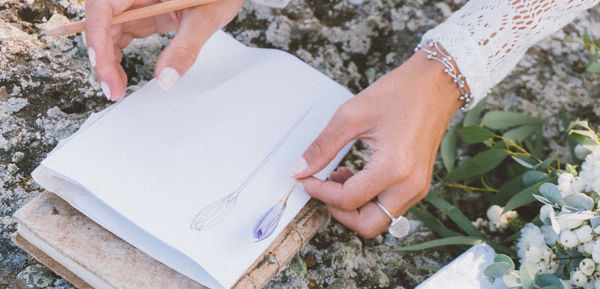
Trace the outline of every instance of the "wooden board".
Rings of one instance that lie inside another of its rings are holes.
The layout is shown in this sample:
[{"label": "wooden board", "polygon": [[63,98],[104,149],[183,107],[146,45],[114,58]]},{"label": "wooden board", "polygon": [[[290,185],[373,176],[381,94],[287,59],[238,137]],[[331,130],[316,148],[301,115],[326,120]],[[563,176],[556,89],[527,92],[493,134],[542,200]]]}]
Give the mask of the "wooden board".
[{"label": "wooden board", "polygon": [[[19,210],[14,216],[19,224],[19,230],[13,238],[14,242],[45,265],[78,288],[88,288],[92,287],[83,279],[95,279],[114,288],[205,288],[205,287],[180,274],[145,254],[100,226],[82,214],[56,195],[49,193],[44,193]],[[239,280],[233,288],[240,289],[261,288],[283,268],[317,231],[329,221],[329,215],[325,207],[315,200],[311,200]],[[83,277],[90,273],[95,278]],[[36,242],[29,242],[26,235]],[[46,248],[33,244],[42,243]]]}]

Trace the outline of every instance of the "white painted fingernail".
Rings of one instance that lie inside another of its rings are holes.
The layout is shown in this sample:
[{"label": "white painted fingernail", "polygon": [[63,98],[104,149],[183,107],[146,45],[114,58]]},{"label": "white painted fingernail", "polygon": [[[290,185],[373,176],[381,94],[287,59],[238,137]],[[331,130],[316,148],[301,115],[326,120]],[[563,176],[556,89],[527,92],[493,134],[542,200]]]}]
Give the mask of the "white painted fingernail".
[{"label": "white painted fingernail", "polygon": [[111,100],[111,96],[110,89],[109,85],[105,82],[101,82],[100,84],[102,91],[107,98],[107,99]]},{"label": "white painted fingernail", "polygon": [[96,54],[94,49],[90,47],[87,51],[88,51],[88,56],[91,67],[93,68],[95,67],[97,62],[96,61]]},{"label": "white painted fingernail", "polygon": [[180,79],[180,74],[174,68],[170,67],[166,67],[161,70],[158,80],[159,85],[163,90],[168,91],[172,90]]},{"label": "white painted fingernail", "polygon": [[308,165],[306,161],[303,157],[301,157],[292,164],[287,170],[287,174],[293,177],[294,176],[302,172],[307,169]]}]

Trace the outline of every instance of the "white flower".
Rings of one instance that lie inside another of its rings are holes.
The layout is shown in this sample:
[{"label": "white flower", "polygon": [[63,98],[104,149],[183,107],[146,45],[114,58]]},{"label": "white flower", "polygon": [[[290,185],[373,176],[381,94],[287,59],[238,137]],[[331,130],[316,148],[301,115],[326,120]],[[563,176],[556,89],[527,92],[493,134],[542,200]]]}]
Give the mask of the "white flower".
[{"label": "white flower", "polygon": [[536,264],[536,272],[539,274],[543,274],[548,272],[548,268],[546,264],[543,262],[539,262],[537,263]]},{"label": "white flower", "polygon": [[567,230],[562,232],[561,233],[559,237],[560,243],[567,248],[572,248],[576,247],[579,243],[576,234],[572,231]]},{"label": "white flower", "polygon": [[581,272],[587,276],[591,276],[594,273],[596,265],[594,261],[592,259],[588,258],[586,258],[579,263],[579,268]]},{"label": "white flower", "polygon": [[561,173],[558,179],[558,186],[557,186],[563,198],[568,196],[569,195],[573,194],[573,189],[572,189],[574,177],[572,174],[568,173]]},{"label": "white flower", "polygon": [[593,247],[592,252],[592,257],[593,259],[596,263],[600,263],[600,240],[596,240]]},{"label": "white flower", "polygon": [[552,246],[554,246],[556,242],[559,238],[558,234],[553,230],[551,226],[546,225],[542,225],[540,229],[541,229],[541,234],[542,232],[545,241],[547,245]]},{"label": "white flower", "polygon": [[598,225],[594,230],[593,228],[594,233],[599,234],[600,234],[600,225]]},{"label": "white flower", "polygon": [[476,221],[472,222],[472,223],[477,229],[481,229],[481,228],[489,226],[488,225],[488,221],[482,218],[477,218]]},{"label": "white flower", "polygon": [[504,212],[503,208],[497,205],[493,205],[488,209],[486,214],[489,220],[488,228],[492,232],[500,231],[501,232],[508,227],[509,222],[513,219],[517,217],[517,211],[510,211]]},{"label": "white flower", "polygon": [[491,205],[486,214],[489,221],[490,220],[492,222],[499,220],[500,217],[503,212],[503,208],[497,205]]},{"label": "white flower", "polygon": [[553,255],[552,258],[547,266],[548,266],[547,274],[548,273],[553,274],[558,270],[559,266],[559,262],[560,261],[556,260],[556,255]]},{"label": "white flower", "polygon": [[590,241],[585,243],[584,244],[580,246],[583,247],[583,252],[588,254],[592,254],[594,245],[594,241]]},{"label": "white flower", "polygon": [[570,281],[575,285],[575,286],[580,287],[584,286],[588,281],[587,276],[580,271],[578,270],[574,272],[572,272]]},{"label": "white flower", "polygon": [[[517,245],[518,249],[518,255],[521,260],[522,264],[526,258],[526,254],[529,249],[530,251],[532,247],[540,251],[540,248],[546,247],[544,237],[541,232],[540,228],[531,223],[527,223],[521,231],[521,236],[519,240]],[[528,254],[531,255],[531,252]],[[537,262],[537,260],[534,261]]]},{"label": "white flower", "polygon": [[584,225],[574,230],[574,231],[576,235],[579,242],[582,243],[586,243],[592,240],[592,228],[588,225]]}]

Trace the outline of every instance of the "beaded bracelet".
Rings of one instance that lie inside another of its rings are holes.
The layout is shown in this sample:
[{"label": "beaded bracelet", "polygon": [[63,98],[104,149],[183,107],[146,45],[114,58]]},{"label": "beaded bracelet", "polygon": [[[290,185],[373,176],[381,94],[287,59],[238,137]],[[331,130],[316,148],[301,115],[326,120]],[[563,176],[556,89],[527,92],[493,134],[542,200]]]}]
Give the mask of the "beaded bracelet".
[{"label": "beaded bracelet", "polygon": [[415,52],[416,52],[422,49],[423,51],[427,52],[427,58],[440,62],[445,66],[443,71],[452,77],[454,83],[457,83],[460,94],[459,100],[463,102],[461,110],[466,110],[470,107],[473,97],[471,93],[469,88],[467,87],[465,77],[459,72],[457,67],[452,63],[453,57],[447,54],[444,50],[439,47],[438,42],[430,41],[424,46],[420,44],[415,48]]}]

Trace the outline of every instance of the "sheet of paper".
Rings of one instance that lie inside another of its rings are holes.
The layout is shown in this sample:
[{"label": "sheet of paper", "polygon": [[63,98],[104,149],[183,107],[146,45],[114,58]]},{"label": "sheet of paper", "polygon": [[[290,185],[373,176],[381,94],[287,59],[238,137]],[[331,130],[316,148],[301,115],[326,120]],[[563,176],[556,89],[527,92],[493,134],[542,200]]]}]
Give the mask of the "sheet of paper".
[{"label": "sheet of paper", "polygon": [[[310,197],[298,187],[290,198],[287,210],[276,232],[264,242],[254,242],[252,232],[257,221],[287,190],[294,180],[285,174],[286,168],[297,159],[327,123],[339,105],[352,96],[349,91],[293,56],[277,50],[247,48],[223,32],[217,32],[206,44],[193,67],[182,79],[175,90],[164,93],[153,80],[81,130],[54,150],[32,175],[41,185],[58,194],[93,220],[161,262],[209,287],[230,287],[268,246],[270,242],[291,220]],[[198,231],[190,226],[199,211],[242,186],[234,203],[214,227]],[[347,146],[330,165],[318,174],[322,179],[329,174],[347,151]]]}]

